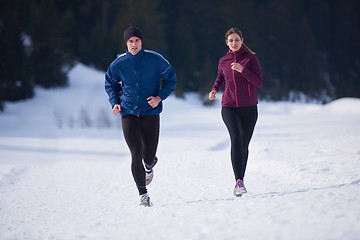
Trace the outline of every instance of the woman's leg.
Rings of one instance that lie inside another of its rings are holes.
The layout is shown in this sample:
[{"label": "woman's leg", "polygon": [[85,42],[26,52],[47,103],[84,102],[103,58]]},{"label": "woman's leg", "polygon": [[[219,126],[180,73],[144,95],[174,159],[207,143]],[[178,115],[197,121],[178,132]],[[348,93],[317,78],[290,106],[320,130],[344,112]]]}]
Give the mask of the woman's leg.
[{"label": "woman's leg", "polygon": [[130,150],[132,159],[131,166],[132,174],[140,195],[147,193],[145,181],[145,170],[142,161],[142,134],[141,119],[138,117],[130,115],[123,115],[122,118],[122,127],[125,140]]},{"label": "woman's leg", "polygon": [[239,179],[243,180],[245,173],[248,159],[249,151],[249,147],[250,141],[252,137],[257,120],[258,116],[257,106],[254,106],[250,107],[238,108],[237,110],[241,119],[242,139],[242,154],[243,158],[241,166],[240,174],[241,178]]},{"label": "woman's leg", "polygon": [[242,170],[242,166],[243,156],[242,152],[243,145],[241,124],[241,120],[237,113],[235,108],[223,107],[221,112],[223,120],[228,130],[230,136],[231,144],[231,160],[234,173],[235,177],[235,179],[239,179],[243,180]]}]

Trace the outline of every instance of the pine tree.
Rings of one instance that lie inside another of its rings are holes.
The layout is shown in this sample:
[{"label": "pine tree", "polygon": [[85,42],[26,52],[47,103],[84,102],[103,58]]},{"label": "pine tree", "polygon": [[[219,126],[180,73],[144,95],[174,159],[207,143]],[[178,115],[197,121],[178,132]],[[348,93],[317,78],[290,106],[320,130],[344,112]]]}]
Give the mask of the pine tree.
[{"label": "pine tree", "polygon": [[29,31],[32,43],[31,62],[32,73],[34,82],[43,87],[47,88],[67,85],[67,73],[71,66],[72,62],[64,44],[66,41],[66,36],[62,35],[61,32],[64,28],[61,24],[61,17],[57,10],[53,0],[40,0],[38,1],[33,1],[31,7],[31,17]]},{"label": "pine tree", "polygon": [[26,41],[27,37],[23,30],[24,10],[24,1],[16,0],[12,1],[8,0],[6,1],[2,1],[0,7],[0,84],[0,111],[3,107],[3,101],[15,101],[32,97],[33,95],[33,88],[29,73],[28,61],[28,57],[25,51],[24,41]]},{"label": "pine tree", "polygon": [[172,43],[173,47],[173,53],[175,57],[173,61],[174,66],[179,74],[178,75],[179,80],[179,84],[183,85],[184,91],[197,91],[198,89],[199,83],[197,78],[199,73],[197,62],[197,47],[195,44],[192,25],[187,16],[182,13],[177,20],[175,30],[174,38]]},{"label": "pine tree", "polygon": [[[123,1],[118,10],[118,14],[112,26],[112,36],[117,40],[117,44],[118,50],[123,52],[127,49],[123,40],[123,32],[130,26],[136,26],[140,28],[143,32],[144,38],[143,47],[146,49],[160,50],[166,53],[168,49],[168,44],[166,40],[165,24],[164,23],[165,16],[159,9],[160,0],[128,0],[127,1]],[[116,53],[113,54],[116,56]]]},{"label": "pine tree", "polygon": [[215,81],[217,75],[216,66],[213,65],[210,59],[210,57],[206,56],[205,59],[202,69],[199,75],[199,92],[200,94],[203,98],[205,104],[209,103],[208,102],[208,94],[211,90],[211,88]]}]

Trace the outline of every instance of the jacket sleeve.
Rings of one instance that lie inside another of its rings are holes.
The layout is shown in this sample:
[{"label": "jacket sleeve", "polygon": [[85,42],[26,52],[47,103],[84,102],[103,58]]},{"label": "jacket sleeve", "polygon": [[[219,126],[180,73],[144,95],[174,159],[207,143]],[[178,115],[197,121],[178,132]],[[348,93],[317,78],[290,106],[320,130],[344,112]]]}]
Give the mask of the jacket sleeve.
[{"label": "jacket sleeve", "polygon": [[254,54],[253,57],[251,60],[250,69],[246,67],[246,68],[243,69],[242,74],[247,80],[249,83],[258,88],[261,88],[263,85],[263,78],[260,64],[256,56]]},{"label": "jacket sleeve", "polygon": [[160,75],[163,80],[162,86],[158,94],[159,97],[163,100],[164,100],[175,90],[176,86],[178,80],[177,79],[176,74],[174,69],[167,60],[160,60],[162,61],[160,65],[161,65],[160,70],[161,71]]},{"label": "jacket sleeve", "polygon": [[225,81],[225,80],[221,67],[220,62],[219,60],[218,70],[218,74],[214,84],[212,88],[212,90],[216,90],[218,92],[223,85]]},{"label": "jacket sleeve", "polygon": [[118,79],[116,77],[113,73],[112,69],[112,65],[110,65],[105,75],[105,90],[107,93],[109,97],[109,101],[112,107],[116,104],[120,104],[121,100],[120,97],[122,93],[122,90],[121,81]]}]

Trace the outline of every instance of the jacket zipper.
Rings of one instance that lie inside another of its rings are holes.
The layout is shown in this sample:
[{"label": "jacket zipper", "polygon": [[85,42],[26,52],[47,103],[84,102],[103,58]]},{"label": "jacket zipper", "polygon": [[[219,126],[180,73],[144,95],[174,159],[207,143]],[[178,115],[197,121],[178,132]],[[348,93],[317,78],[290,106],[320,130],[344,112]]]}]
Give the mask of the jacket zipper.
[{"label": "jacket zipper", "polygon": [[[236,107],[238,107],[238,101],[237,90],[235,78],[235,71],[233,68],[233,79],[235,91],[235,97],[236,103]],[[234,53],[235,63],[236,61],[236,53]]]},{"label": "jacket zipper", "polygon": [[140,96],[140,90],[139,83],[141,74],[140,73],[140,62],[138,62],[136,66],[137,66],[137,77],[138,81],[137,84],[138,98],[137,100],[139,109],[138,110],[137,117],[141,117],[141,111]]}]

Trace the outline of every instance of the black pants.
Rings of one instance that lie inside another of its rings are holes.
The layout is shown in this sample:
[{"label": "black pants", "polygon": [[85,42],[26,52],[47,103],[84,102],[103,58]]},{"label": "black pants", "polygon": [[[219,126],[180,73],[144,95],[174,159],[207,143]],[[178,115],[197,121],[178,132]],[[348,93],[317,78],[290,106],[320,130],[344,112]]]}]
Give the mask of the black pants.
[{"label": "black pants", "polygon": [[257,106],[252,106],[250,107],[241,107],[237,108],[223,107],[222,110],[222,117],[230,135],[231,143],[231,160],[234,173],[236,181],[238,179],[243,180],[247,164],[249,149],[248,151],[250,141],[252,137],[255,126],[258,116]]},{"label": "black pants", "polygon": [[145,181],[145,170],[143,162],[148,165],[151,165],[154,161],[157,149],[159,137],[160,119],[159,115],[143,116],[139,117],[130,115],[123,115],[122,118],[122,127],[124,135],[125,140],[130,150],[132,160],[131,164],[131,168],[134,180],[136,184],[140,195],[147,192]]}]

